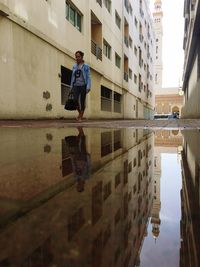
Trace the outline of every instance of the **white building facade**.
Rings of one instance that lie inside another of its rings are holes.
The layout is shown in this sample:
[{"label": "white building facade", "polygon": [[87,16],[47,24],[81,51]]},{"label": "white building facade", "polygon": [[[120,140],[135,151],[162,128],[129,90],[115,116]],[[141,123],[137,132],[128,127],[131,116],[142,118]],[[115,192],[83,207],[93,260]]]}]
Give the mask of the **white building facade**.
[{"label": "white building facade", "polygon": [[74,62],[74,53],[78,50],[82,50],[85,54],[84,60],[91,66],[92,86],[91,91],[87,97],[87,102],[85,115],[89,118],[150,118],[154,109],[154,62],[155,40],[148,0],[133,1],[90,0],[74,1],[40,0],[36,1],[18,0],[0,0],[0,35],[2,36],[0,44],[0,119],[74,118],[76,112],[68,112],[64,110],[64,104],[68,94],[71,75],[71,69]]},{"label": "white building facade", "polygon": [[153,19],[154,23],[153,22],[155,33],[156,38],[155,51],[155,77],[154,75],[155,83],[155,94],[159,93],[159,92],[162,88],[162,74],[163,70],[162,55],[163,31],[162,18],[163,20],[162,1],[160,0],[155,0],[154,7]]}]

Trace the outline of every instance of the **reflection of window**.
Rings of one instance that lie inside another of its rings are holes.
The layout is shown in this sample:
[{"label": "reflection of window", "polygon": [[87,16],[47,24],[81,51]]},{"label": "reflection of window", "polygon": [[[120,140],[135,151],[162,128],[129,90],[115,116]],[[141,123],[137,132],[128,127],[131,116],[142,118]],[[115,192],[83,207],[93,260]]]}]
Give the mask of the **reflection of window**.
[{"label": "reflection of window", "polygon": [[121,215],[120,208],[119,208],[115,215],[115,225],[120,221],[121,217]]},{"label": "reflection of window", "polygon": [[124,163],[124,183],[125,185],[128,181],[128,161],[127,159]]},{"label": "reflection of window", "polygon": [[104,186],[103,191],[104,195],[103,199],[106,200],[111,194],[111,182],[109,182],[105,185]]},{"label": "reflection of window", "polygon": [[[44,241],[44,242],[40,247],[36,248],[32,254],[23,262],[23,266],[49,266],[52,264],[53,252],[53,246],[52,241],[49,237],[48,239]],[[7,261],[6,260],[0,263],[2,264],[1,266],[11,266],[10,264],[8,265]]]},{"label": "reflection of window", "polygon": [[117,130],[113,132],[109,131],[111,132],[107,132],[101,133],[101,156],[103,157],[121,148],[122,147],[121,140],[121,130]]},{"label": "reflection of window", "polygon": [[128,165],[128,172],[129,174],[132,170],[132,163],[131,161]]},{"label": "reflection of window", "polygon": [[121,148],[122,147],[121,144],[121,130],[116,130],[118,131],[114,131],[114,151],[115,151]]},{"label": "reflection of window", "polygon": [[68,175],[72,173],[73,169],[72,168],[72,164],[71,159],[69,153],[69,151],[66,144],[65,140],[62,140],[62,175],[63,177]]},{"label": "reflection of window", "polygon": [[103,236],[103,247],[105,247],[105,245],[106,245],[108,241],[111,236],[111,225],[109,224],[106,229]]},{"label": "reflection of window", "polygon": [[112,132],[103,132],[105,133],[101,133],[101,157],[105,156],[111,153],[112,153]]},{"label": "reflection of window", "polygon": [[115,177],[115,188],[120,184],[121,178],[121,173],[118,173]]},{"label": "reflection of window", "polygon": [[101,231],[93,242],[92,245],[92,265],[90,266],[95,267],[100,267],[102,264],[102,260],[103,246],[102,233]]},{"label": "reflection of window", "polygon": [[96,223],[100,218],[102,215],[102,203],[103,205],[102,196],[102,181],[100,182],[98,182],[97,185],[92,188],[92,225],[96,224]]},{"label": "reflection of window", "polygon": [[83,208],[79,208],[78,211],[75,212],[69,220],[68,227],[68,240],[71,240],[75,234],[79,231],[84,224],[85,222]]},{"label": "reflection of window", "polygon": [[121,248],[119,246],[115,252],[114,261],[115,265],[116,264],[119,258],[121,252]]},{"label": "reflection of window", "polygon": [[126,192],[126,194],[124,196],[124,201],[123,199],[124,205],[123,204],[124,207],[124,219],[127,217],[128,213],[128,192]]}]

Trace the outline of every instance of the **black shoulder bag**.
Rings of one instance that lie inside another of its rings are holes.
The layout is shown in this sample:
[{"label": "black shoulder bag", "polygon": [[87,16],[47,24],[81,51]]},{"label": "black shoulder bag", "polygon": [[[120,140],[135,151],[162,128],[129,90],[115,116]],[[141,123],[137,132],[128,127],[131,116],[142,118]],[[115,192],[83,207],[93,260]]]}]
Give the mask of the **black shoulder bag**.
[{"label": "black shoulder bag", "polygon": [[74,101],[74,97],[73,92],[69,92],[68,98],[65,104],[65,107],[63,107],[67,110],[72,110],[70,111],[75,110],[77,109],[77,104],[75,100]]}]

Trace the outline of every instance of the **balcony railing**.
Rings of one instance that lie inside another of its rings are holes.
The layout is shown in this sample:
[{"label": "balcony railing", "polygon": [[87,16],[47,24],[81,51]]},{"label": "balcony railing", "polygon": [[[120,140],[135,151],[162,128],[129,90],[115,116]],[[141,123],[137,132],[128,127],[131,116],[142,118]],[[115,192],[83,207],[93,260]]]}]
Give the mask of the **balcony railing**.
[{"label": "balcony railing", "polygon": [[144,38],[142,34],[139,34],[139,39],[141,43],[143,42]]},{"label": "balcony railing", "polygon": [[124,36],[124,42],[127,47],[129,46],[129,41],[127,36]]},{"label": "balcony railing", "polygon": [[144,12],[142,8],[140,6],[140,14],[143,19],[144,16]]},{"label": "balcony railing", "polygon": [[126,72],[124,72],[124,80],[128,82],[128,73]]},{"label": "balcony railing", "polygon": [[102,62],[102,49],[97,45],[99,44],[96,44],[92,39],[91,42],[91,49],[92,55],[93,53],[96,57],[96,58],[101,60]]}]

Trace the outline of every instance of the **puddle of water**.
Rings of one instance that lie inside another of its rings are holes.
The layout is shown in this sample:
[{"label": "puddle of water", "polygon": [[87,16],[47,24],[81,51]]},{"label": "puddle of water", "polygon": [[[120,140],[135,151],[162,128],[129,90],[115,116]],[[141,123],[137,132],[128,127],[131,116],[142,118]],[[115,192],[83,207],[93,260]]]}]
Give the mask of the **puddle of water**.
[{"label": "puddle of water", "polygon": [[0,134],[0,266],[20,266],[25,267],[36,266],[68,266],[73,267],[80,266],[97,267],[116,266],[167,267],[190,266],[194,267],[199,266],[198,254],[199,250],[199,197],[200,161],[199,150],[200,136],[198,131],[153,131],[145,129],[84,129],[80,128],[58,129],[2,128]]}]

